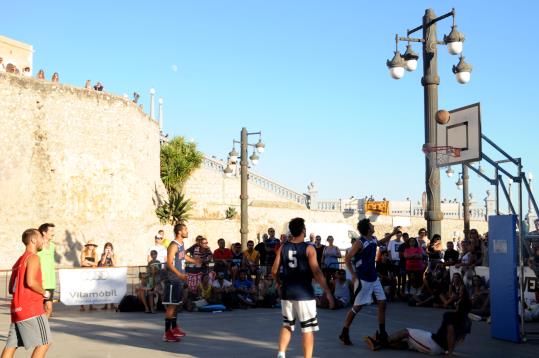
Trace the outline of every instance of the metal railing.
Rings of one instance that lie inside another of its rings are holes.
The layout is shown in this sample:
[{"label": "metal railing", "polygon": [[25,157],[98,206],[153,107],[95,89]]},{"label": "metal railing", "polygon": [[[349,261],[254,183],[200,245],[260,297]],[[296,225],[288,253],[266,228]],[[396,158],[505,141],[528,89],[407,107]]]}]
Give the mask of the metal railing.
[{"label": "metal railing", "polygon": [[[302,194],[295,191],[253,172],[249,172],[248,181],[253,183],[262,188],[278,196],[305,206],[307,202],[305,194]],[[216,171],[222,174],[225,168],[225,164],[217,159],[205,156],[202,164],[204,168]]]}]

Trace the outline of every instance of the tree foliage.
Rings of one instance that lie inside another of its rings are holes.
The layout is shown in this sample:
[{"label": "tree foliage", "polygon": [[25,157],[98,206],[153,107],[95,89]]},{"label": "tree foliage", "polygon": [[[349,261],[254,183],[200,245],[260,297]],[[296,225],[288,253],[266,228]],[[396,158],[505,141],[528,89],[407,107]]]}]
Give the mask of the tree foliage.
[{"label": "tree foliage", "polygon": [[201,165],[203,158],[203,154],[197,150],[195,143],[187,143],[184,137],[174,137],[169,143],[162,146],[160,155],[161,165],[161,179],[166,188],[169,193],[174,192],[181,192],[183,185],[193,171]]},{"label": "tree foliage", "polygon": [[162,224],[169,224],[173,225],[187,221],[189,217],[189,212],[192,208],[192,204],[190,200],[186,198],[184,194],[176,192],[171,192],[167,201],[166,199],[163,204],[156,209],[156,213],[159,219]]},{"label": "tree foliage", "polygon": [[165,144],[161,147],[160,159],[161,179],[168,193],[168,200],[163,201],[163,204],[157,207],[156,213],[160,221],[164,224],[168,223],[174,225],[186,221],[189,217],[189,212],[192,208],[192,202],[186,198],[182,191],[183,186],[193,171],[201,165],[203,158],[203,154],[197,150],[195,143],[190,143],[186,142],[184,137],[175,137],[169,143]]}]

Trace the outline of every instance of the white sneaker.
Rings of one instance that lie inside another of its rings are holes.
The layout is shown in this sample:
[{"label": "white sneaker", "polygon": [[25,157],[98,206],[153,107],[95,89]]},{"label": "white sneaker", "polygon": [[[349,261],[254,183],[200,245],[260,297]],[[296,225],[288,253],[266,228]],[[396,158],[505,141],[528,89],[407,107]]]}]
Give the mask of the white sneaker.
[{"label": "white sneaker", "polygon": [[481,321],[482,319],[482,317],[478,315],[472,314],[474,313],[469,313],[468,316],[469,319],[475,321]]},{"label": "white sneaker", "polygon": [[281,352],[279,352],[277,356],[277,358],[285,358],[285,353]]}]

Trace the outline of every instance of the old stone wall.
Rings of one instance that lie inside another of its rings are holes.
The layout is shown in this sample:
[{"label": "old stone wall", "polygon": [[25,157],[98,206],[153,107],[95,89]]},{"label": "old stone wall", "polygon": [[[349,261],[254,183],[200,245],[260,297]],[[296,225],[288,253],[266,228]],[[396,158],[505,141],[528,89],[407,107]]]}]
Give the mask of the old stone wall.
[{"label": "old stone wall", "polygon": [[[202,168],[195,171],[187,182],[184,188],[185,192],[195,203],[189,225],[191,239],[200,234],[208,238],[210,247],[217,248],[216,240],[222,237],[229,243],[240,241],[240,224],[239,220],[240,204],[240,181],[239,177],[228,178],[218,171],[206,168]],[[307,222],[326,223],[346,223],[355,228],[359,218],[358,214],[352,215],[339,212],[309,210],[305,207],[268,191],[254,183],[249,182],[249,238],[256,241],[257,235],[261,235],[266,232],[268,227],[274,227],[278,234],[286,232],[287,222],[292,218],[298,216],[303,217]],[[447,219],[442,221],[442,234],[444,242],[454,236],[462,236],[463,226],[462,220]],[[391,231],[394,224],[392,216],[371,216],[378,235],[382,236],[384,232]],[[402,228],[415,236],[419,229],[426,226],[426,221],[421,218],[411,217],[409,226]],[[472,221],[471,226],[478,229],[480,233],[488,231],[486,221]],[[237,209],[238,215],[232,219],[225,219],[225,210],[230,207]],[[167,228],[167,236],[172,236],[171,228]]]},{"label": "old stone wall", "polygon": [[119,264],[136,264],[146,254],[148,238],[153,236],[159,227],[154,204],[156,193],[164,190],[159,174],[159,125],[147,116],[131,101],[111,94],[7,74],[0,74],[0,268],[10,267],[23,249],[21,234],[26,228],[36,227],[45,222],[53,222],[56,226],[57,260],[61,266],[79,265],[80,250],[87,240],[96,240],[101,251],[105,242],[111,241],[119,255]]}]

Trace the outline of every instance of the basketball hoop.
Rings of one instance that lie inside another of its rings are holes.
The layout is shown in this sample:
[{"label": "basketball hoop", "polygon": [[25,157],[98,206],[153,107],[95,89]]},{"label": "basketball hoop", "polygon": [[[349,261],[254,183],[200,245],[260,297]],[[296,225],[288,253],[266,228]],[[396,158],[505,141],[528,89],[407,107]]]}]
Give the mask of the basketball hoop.
[{"label": "basketball hoop", "polygon": [[422,148],[423,153],[428,156],[430,161],[436,161],[437,166],[442,166],[449,163],[449,158],[454,157],[459,159],[461,152],[461,148],[457,148],[450,146],[431,146],[428,144],[424,144]]}]

